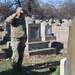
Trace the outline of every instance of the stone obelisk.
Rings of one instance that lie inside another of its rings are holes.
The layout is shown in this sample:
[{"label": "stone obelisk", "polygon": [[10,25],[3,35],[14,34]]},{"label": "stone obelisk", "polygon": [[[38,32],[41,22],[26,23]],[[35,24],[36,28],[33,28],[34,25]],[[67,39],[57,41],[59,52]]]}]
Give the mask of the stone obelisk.
[{"label": "stone obelisk", "polygon": [[72,22],[72,24],[69,31],[68,46],[67,53],[66,68],[66,75],[75,75],[75,16]]}]

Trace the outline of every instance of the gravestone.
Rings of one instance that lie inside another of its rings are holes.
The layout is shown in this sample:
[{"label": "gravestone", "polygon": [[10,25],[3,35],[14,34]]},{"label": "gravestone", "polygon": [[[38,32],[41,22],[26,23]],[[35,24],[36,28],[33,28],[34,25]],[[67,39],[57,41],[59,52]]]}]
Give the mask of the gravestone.
[{"label": "gravestone", "polygon": [[35,20],[36,25],[37,24],[40,24],[41,23],[39,19]]},{"label": "gravestone", "polygon": [[51,37],[52,31],[52,26],[50,25],[45,21],[44,20],[41,24],[41,39],[42,41],[46,41],[48,39],[49,40],[50,35]]},{"label": "gravestone", "polygon": [[[45,24],[44,27],[46,30],[43,30],[41,31],[42,28],[41,28],[41,24],[39,23],[39,20],[35,20],[29,17],[26,17],[26,26],[27,26],[27,42],[26,42],[25,53],[24,54],[26,54],[26,55],[34,55],[37,54],[38,56],[39,54],[48,54],[49,53],[49,54],[52,53],[53,54],[54,53],[55,55],[56,49],[55,48],[49,48],[49,41],[46,41],[46,40],[43,41],[43,40],[41,40],[42,37],[41,37],[41,35],[45,37],[46,35],[50,35],[50,32],[51,32],[50,29],[47,29],[50,28],[52,26]],[[48,32],[46,30],[48,30]],[[46,22],[45,22],[46,23]],[[43,27],[43,26],[42,27]],[[44,32],[44,33],[43,32]],[[49,32],[49,33],[48,33]]]},{"label": "gravestone", "polygon": [[0,60],[5,59],[6,59],[6,55],[5,51],[4,51],[0,49]]},{"label": "gravestone", "polygon": [[72,25],[71,25],[69,33],[68,44],[67,53],[66,66],[66,75],[75,75],[75,58],[74,60],[75,52],[75,16],[72,22]]},{"label": "gravestone", "polygon": [[69,28],[70,27],[58,27],[57,30],[57,41],[63,42],[67,42],[68,40]]},{"label": "gravestone", "polygon": [[33,42],[40,41],[41,40],[40,33],[41,33],[40,30],[40,24],[36,24],[34,23],[32,24],[28,24],[28,42]]},{"label": "gravestone", "polygon": [[50,19],[48,23],[50,25],[52,25],[52,19]]},{"label": "gravestone", "polygon": [[72,22],[71,20],[63,20],[63,23],[60,25],[65,27],[66,26],[71,26]]},{"label": "gravestone", "polygon": [[44,21],[42,22],[41,23],[41,37],[44,36],[45,36],[45,26],[48,24],[46,23],[48,22]]},{"label": "gravestone", "polygon": [[5,20],[3,23],[5,33],[6,31],[7,33],[5,35],[4,40],[9,41],[10,41],[11,29],[10,23],[9,25]]},{"label": "gravestone", "polygon": [[60,64],[60,75],[66,75],[66,58],[62,58],[64,59],[61,59]]},{"label": "gravestone", "polygon": [[[35,21],[35,20],[28,16],[24,19],[26,20],[26,24],[27,34],[27,38],[30,38],[28,36],[28,28],[29,24],[33,24]],[[28,39],[27,40],[28,43]]]},{"label": "gravestone", "polygon": [[32,18],[27,16],[25,19],[26,20],[26,24],[30,24],[34,23],[35,20]]},{"label": "gravestone", "polygon": [[57,25],[58,26],[62,25],[61,24],[59,20],[57,18],[55,22]]},{"label": "gravestone", "polygon": [[0,41],[4,41],[4,36],[5,36],[7,32],[5,31],[1,31],[0,34]]},{"label": "gravestone", "polygon": [[67,49],[67,45],[69,32],[69,27],[71,26],[71,22],[66,21],[62,23],[61,26],[57,26],[57,34],[56,35],[57,39],[56,37],[57,41],[58,41],[62,43],[63,43],[65,49]]},{"label": "gravestone", "polygon": [[[40,23],[36,23],[34,19],[30,17],[26,17],[26,19],[25,17],[26,21],[27,33],[27,39],[26,44],[25,53],[29,55],[29,51],[32,46],[30,45],[34,44],[35,41],[36,42],[41,41],[40,32]],[[30,44],[28,43],[32,42],[34,43]],[[38,44],[37,43],[37,45],[38,45]],[[35,45],[33,45],[33,46],[34,46]]]},{"label": "gravestone", "polygon": [[50,18],[48,22],[49,25],[53,25],[51,24],[55,23],[55,19]]},{"label": "gravestone", "polygon": [[55,37],[57,33],[57,23],[53,23],[55,24],[52,24],[52,33]]}]

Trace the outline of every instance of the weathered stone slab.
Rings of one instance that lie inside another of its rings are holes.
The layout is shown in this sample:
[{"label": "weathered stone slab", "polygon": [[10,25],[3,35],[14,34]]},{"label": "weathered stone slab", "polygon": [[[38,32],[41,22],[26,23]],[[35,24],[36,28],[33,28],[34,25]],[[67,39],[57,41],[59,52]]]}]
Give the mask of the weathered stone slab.
[{"label": "weathered stone slab", "polygon": [[6,58],[6,54],[5,51],[1,50],[0,51],[0,59],[5,59]]},{"label": "weathered stone slab", "polygon": [[29,50],[33,50],[37,49],[48,48],[48,46],[49,42],[47,41],[40,41],[38,42],[32,42],[28,43],[29,47]]},{"label": "weathered stone slab", "polygon": [[29,55],[43,55],[52,54],[56,54],[56,49],[54,48],[43,48],[45,49],[40,49],[29,51]]},{"label": "weathered stone slab", "polygon": [[57,33],[56,37],[57,41],[61,42],[62,43],[63,43],[65,49],[67,49],[67,45],[69,32],[69,26],[64,26],[66,27],[62,26],[58,26],[57,29]]},{"label": "weathered stone slab", "polygon": [[57,29],[57,40],[61,42],[67,42],[68,40],[69,28],[70,27],[60,27],[60,25]]}]

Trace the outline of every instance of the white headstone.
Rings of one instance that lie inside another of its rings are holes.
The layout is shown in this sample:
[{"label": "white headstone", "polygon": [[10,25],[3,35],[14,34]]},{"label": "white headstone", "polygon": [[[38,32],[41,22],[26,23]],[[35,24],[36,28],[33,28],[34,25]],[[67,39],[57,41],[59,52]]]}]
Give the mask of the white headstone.
[{"label": "white headstone", "polygon": [[52,24],[52,35],[53,33],[56,37],[57,31],[57,23],[53,23],[55,24]]},{"label": "white headstone", "polygon": [[69,29],[71,25],[71,22],[65,21],[64,24],[63,22],[61,26],[57,26],[57,32],[56,37],[57,41],[64,43],[63,44],[63,46],[66,50],[67,46],[68,39],[69,33]]},{"label": "white headstone", "polygon": [[33,24],[35,20],[29,17],[26,17],[25,20],[26,20],[26,24]]},{"label": "white headstone", "polygon": [[72,21],[65,20],[61,25],[62,26],[71,26],[72,22]]},{"label": "white headstone", "polygon": [[42,41],[45,41],[46,36],[48,36],[52,34],[52,27],[47,23],[49,22],[43,21],[41,24],[41,33]]},{"label": "white headstone", "polygon": [[40,24],[41,23],[39,19],[35,20],[36,25],[37,24]]},{"label": "white headstone", "polygon": [[45,27],[47,24],[46,20],[45,22],[44,20],[41,24],[41,36],[45,36]]},{"label": "white headstone", "polygon": [[66,75],[66,58],[62,58],[64,59],[61,59],[60,64],[60,75]]}]

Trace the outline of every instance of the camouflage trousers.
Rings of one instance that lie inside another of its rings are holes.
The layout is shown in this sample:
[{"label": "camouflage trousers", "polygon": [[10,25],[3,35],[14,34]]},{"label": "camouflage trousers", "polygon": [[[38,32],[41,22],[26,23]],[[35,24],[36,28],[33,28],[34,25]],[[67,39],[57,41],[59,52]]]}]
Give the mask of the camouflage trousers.
[{"label": "camouflage trousers", "polygon": [[21,39],[11,38],[11,42],[12,52],[12,67],[20,67],[22,65],[23,57],[25,46],[25,42],[24,38]]}]

